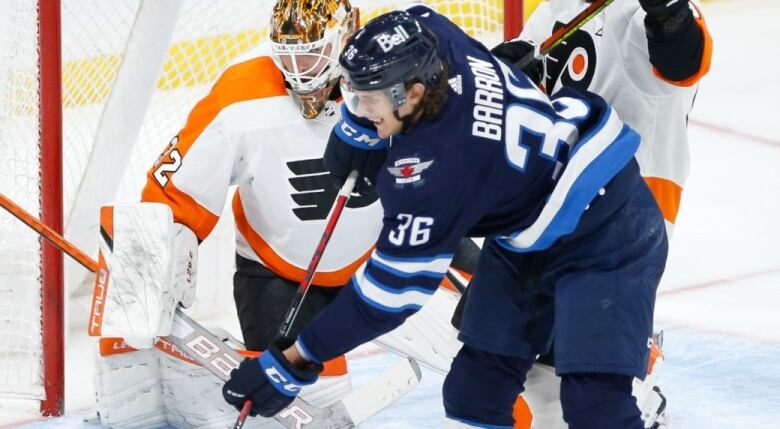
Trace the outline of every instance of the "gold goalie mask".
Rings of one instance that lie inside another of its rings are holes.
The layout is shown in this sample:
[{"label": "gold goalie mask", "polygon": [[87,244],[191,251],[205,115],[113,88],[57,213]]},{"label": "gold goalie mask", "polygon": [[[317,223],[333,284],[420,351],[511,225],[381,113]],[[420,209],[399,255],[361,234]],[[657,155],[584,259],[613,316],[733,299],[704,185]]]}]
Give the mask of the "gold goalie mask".
[{"label": "gold goalie mask", "polygon": [[270,41],[273,60],[285,77],[301,107],[302,116],[313,119],[321,111],[340,75],[338,60],[339,55],[347,38],[355,32],[359,24],[359,14],[357,9],[352,7],[348,0],[278,0],[274,7],[271,20]]}]

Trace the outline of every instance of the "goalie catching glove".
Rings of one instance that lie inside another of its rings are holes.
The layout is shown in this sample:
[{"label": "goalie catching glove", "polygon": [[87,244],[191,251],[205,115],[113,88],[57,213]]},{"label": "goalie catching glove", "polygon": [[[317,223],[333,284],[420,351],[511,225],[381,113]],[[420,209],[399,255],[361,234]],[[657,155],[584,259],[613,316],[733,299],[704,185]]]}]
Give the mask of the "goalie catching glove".
[{"label": "goalie catching glove", "polygon": [[292,365],[276,346],[272,346],[258,358],[245,359],[237,368],[231,371],[230,378],[223,386],[222,393],[225,401],[234,406],[240,411],[247,399],[252,399],[253,405],[249,415],[253,416],[260,415],[266,417],[272,417],[285,408],[293,401],[303,387],[314,383],[324,368],[321,364],[308,363],[300,368]]}]

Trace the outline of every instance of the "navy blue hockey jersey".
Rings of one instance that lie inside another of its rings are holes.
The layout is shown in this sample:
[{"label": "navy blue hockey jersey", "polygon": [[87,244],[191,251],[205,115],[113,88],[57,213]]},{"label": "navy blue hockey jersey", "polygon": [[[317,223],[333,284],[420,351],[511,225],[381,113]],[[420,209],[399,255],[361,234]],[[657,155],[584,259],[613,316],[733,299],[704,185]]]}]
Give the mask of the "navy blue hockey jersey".
[{"label": "navy blue hockey jersey", "polygon": [[465,236],[499,236],[501,244],[520,253],[547,249],[559,238],[574,231],[583,212],[606,184],[629,163],[638,147],[639,139],[598,96],[563,89],[551,102],[526,76],[492,56],[490,51],[440,14],[419,5],[408,10],[438,37],[440,57],[449,64],[449,97],[442,110],[434,120],[420,120],[408,133],[392,137],[387,160],[376,181],[384,211],[383,228],[371,258],[358,270],[348,287],[299,335],[299,348],[314,360],[330,359],[394,328],[419,309],[435,291],[446,272],[460,239]]}]

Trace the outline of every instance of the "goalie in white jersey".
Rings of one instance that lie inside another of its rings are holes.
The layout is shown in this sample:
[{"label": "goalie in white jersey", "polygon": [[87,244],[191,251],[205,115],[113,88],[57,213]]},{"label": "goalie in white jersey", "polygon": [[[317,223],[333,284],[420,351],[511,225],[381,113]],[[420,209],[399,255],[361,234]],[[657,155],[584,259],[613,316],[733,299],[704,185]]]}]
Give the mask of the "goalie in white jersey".
[{"label": "goalie in white jersey", "polygon": [[[687,133],[687,117],[693,105],[699,81],[709,70],[712,52],[712,41],[703,18],[692,0],[616,0],[610,6],[579,29],[561,45],[553,49],[541,63],[537,63],[526,69],[551,94],[566,86],[573,86],[597,93],[613,106],[623,120],[641,135],[641,141],[636,157],[641,173],[662,211],[670,238],[677,216],[682,193],[689,170],[690,160]],[[528,20],[519,39],[495,47],[492,52],[510,62],[518,61],[588,6],[593,0],[550,0],[541,3]],[[566,427],[560,415],[560,404],[556,387],[558,382],[551,369],[537,364],[529,373],[529,392],[536,390],[537,394],[525,396],[534,412],[534,428],[548,428]],[[644,414],[658,408],[642,401],[656,401],[660,399],[652,390],[657,372],[649,375],[644,384],[635,383],[634,391]],[[652,426],[653,416],[644,416],[647,427],[663,427],[664,415]],[[552,363],[552,357],[540,357],[541,362]],[[528,428],[528,422],[522,422],[515,427]],[[523,409],[516,409],[516,418],[524,414]]]},{"label": "goalie in white jersey", "polygon": [[[337,59],[344,41],[359,27],[359,12],[346,0],[276,1],[268,40],[236,61],[221,74],[208,95],[192,109],[184,126],[149,171],[139,207],[115,207],[101,211],[101,263],[110,274],[106,303],[92,335],[122,337],[127,341],[103,338],[98,373],[98,409],[102,423],[115,427],[142,427],[166,422],[178,427],[223,427],[236,416],[225,408],[213,375],[182,360],[151,350],[132,351],[125,345],[150,346],[140,339],[164,335],[177,301],[188,307],[193,301],[197,247],[212,231],[222,213],[230,186],[237,186],[232,202],[236,228],[236,268],[233,291],[244,343],[236,346],[256,351],[265,350],[273,344],[282,349],[293,343],[289,338],[277,338],[278,330],[323,232],[330,209],[338,191],[321,159],[335,124],[341,120],[337,81],[340,75]],[[319,265],[291,331],[290,339],[331,301],[370,254],[382,225],[383,212],[376,193],[363,181],[348,202]],[[444,288],[438,295],[444,309],[436,320],[408,324],[406,332],[388,336],[384,346],[411,356],[421,343],[438,342],[440,347],[426,347],[421,362],[445,372],[459,345],[448,322],[458,296]],[[139,310],[136,287],[151,276],[142,274],[123,282],[123,277],[153,265],[149,260],[167,253],[173,274],[160,283],[171,288],[161,299],[172,307],[146,305],[145,311]],[[326,363],[326,376],[302,395],[314,405],[328,406],[349,392],[350,385],[343,356]],[[359,123],[342,123],[342,129],[359,139],[380,139]],[[464,250],[452,265],[473,263],[479,249],[470,241],[464,241]],[[253,419],[247,425],[277,425],[273,420]],[[154,240],[154,250],[131,255],[135,242],[147,251]],[[381,165],[385,157],[379,153],[367,163]],[[418,328],[423,325],[434,332],[427,335]],[[128,225],[135,222],[141,226],[131,231]]]},{"label": "goalie in white jersey", "polygon": [[[310,2],[278,0],[273,10],[269,40],[231,64],[219,77],[208,95],[192,109],[183,127],[148,173],[141,203],[161,203],[171,209],[176,242],[188,242],[189,246],[174,245],[174,252],[196,254],[198,245],[211,233],[221,215],[231,186],[237,186],[232,202],[236,228],[236,268],[233,292],[246,350],[266,350],[275,340],[280,326],[325,227],[326,218],[338,192],[322,162],[323,150],[333,127],[340,118],[336,83],[340,75],[337,59],[344,41],[359,27],[359,12],[346,0],[317,0]],[[329,303],[371,251],[381,226],[382,208],[375,193],[351,197],[341,217],[342,228],[337,228],[321,261],[292,330],[293,337],[315,314]],[[222,426],[236,415],[217,416],[225,407],[203,406],[204,397],[222,401],[210,373],[194,371],[188,364],[165,358],[160,367],[164,378],[182,381],[170,388],[180,390],[172,395],[178,404],[166,404],[168,422],[178,425]],[[149,417],[116,411],[125,405],[109,396],[112,382],[106,373],[98,385],[101,419],[113,426],[149,425]],[[325,383],[312,401],[318,405],[328,405],[350,391],[344,356],[333,360],[328,371],[334,381]],[[194,376],[166,376],[165,372],[178,369],[180,373],[200,373],[201,384],[183,381]],[[103,234],[113,241],[114,221],[107,219],[103,224]],[[123,267],[117,263],[110,270],[115,279]],[[191,291],[180,300],[185,306],[192,302]],[[104,214],[104,219],[120,215],[118,209]],[[286,339],[280,338],[277,345],[287,348]],[[116,246],[105,252],[115,254]],[[113,317],[107,309],[105,318]]]}]

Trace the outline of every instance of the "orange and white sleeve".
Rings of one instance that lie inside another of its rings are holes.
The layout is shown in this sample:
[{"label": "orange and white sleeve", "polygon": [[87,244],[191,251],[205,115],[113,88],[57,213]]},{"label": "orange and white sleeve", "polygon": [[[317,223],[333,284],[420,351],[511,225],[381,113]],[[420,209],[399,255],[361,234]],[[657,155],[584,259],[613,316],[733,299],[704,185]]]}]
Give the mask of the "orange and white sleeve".
[{"label": "orange and white sleeve", "polygon": [[157,161],[147,173],[147,181],[142,193],[142,201],[164,203],[171,207],[175,222],[185,225],[195,233],[199,241],[204,240],[213,229],[224,207],[237,155],[236,138],[220,117],[229,105],[245,101],[274,96],[286,95],[283,78],[269,57],[261,56],[229,67],[219,78],[209,94],[198,102],[189,115],[185,125],[169,144]]}]

